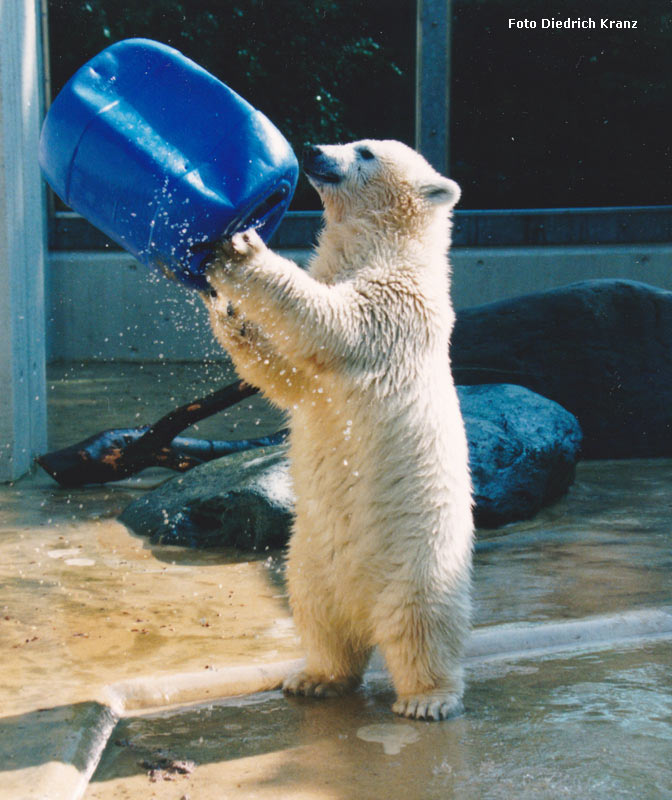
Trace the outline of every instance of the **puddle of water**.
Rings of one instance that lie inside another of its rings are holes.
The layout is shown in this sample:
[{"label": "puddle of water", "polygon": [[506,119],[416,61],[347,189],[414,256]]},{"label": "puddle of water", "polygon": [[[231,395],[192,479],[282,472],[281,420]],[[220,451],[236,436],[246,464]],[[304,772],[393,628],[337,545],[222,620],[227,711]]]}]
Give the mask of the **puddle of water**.
[{"label": "puddle of water", "polygon": [[[5,653],[0,701],[5,713],[16,713],[52,704],[64,704],[102,697],[98,691],[106,685],[134,676],[197,671],[219,664],[232,665],[263,661],[271,651],[276,659],[296,658],[301,654],[291,625],[286,600],[278,595],[275,573],[265,554],[252,561],[245,553],[200,553],[179,548],[152,548],[112,519],[86,519],[87,509],[79,525],[60,518],[12,530],[2,529],[2,517],[8,510],[0,505],[0,581],[4,588],[0,605],[0,627]],[[28,515],[49,513],[30,502]],[[4,494],[11,495],[7,487],[0,487],[0,503]]]},{"label": "puddle of water", "polygon": [[416,729],[410,725],[389,723],[391,724],[377,724],[365,726],[358,729],[356,733],[357,737],[367,742],[376,742],[382,744],[385,755],[398,755],[403,747],[409,744],[416,742],[420,739],[420,735]]},{"label": "puddle of water", "polygon": [[73,548],[69,549],[59,549],[51,550],[47,552],[48,557],[55,559],[63,559],[79,555],[80,551],[78,548]]}]

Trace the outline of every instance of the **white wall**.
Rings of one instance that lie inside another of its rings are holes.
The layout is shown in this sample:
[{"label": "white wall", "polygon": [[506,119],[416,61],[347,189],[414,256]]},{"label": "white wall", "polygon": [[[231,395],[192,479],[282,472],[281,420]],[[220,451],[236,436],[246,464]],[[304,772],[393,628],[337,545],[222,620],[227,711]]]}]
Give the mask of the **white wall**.
[{"label": "white wall", "polygon": [[0,390],[0,481],[12,480],[28,470],[34,456],[46,447],[45,359],[44,354],[44,265],[45,255],[44,194],[37,159],[41,104],[40,20],[38,0],[0,0]]},{"label": "white wall", "polygon": [[[140,359],[202,360],[204,356],[219,357],[220,351],[210,334],[204,309],[196,294],[149,273],[129,256],[116,253],[51,253],[50,260],[48,303],[49,356],[51,360]],[[499,248],[484,249],[462,248],[453,252],[453,299],[458,309],[592,278],[630,278],[672,290],[672,245],[646,246]],[[294,251],[288,254],[298,260],[305,259],[307,251]]]},{"label": "white wall", "polygon": [[465,248],[455,250],[452,259],[454,267],[453,294],[454,304],[458,309],[562,286],[579,281],[598,278],[619,278],[639,281],[672,291],[672,244],[667,245],[633,245],[509,248]]}]

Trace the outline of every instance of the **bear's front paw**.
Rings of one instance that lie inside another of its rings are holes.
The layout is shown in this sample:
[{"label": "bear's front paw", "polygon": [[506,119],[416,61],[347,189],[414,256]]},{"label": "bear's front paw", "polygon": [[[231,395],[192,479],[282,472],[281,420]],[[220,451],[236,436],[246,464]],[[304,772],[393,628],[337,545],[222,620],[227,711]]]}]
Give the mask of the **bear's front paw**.
[{"label": "bear's front paw", "polygon": [[206,273],[206,278],[215,293],[226,293],[226,289],[237,276],[243,277],[246,267],[251,265],[266,249],[266,245],[254,229],[234,234],[231,238],[218,242],[213,251]]},{"label": "bear's front paw", "polygon": [[255,229],[250,229],[246,231],[237,233],[229,239],[222,241],[219,247],[219,251],[226,261],[233,264],[248,262],[261,252],[267,247]]},{"label": "bear's front paw", "polygon": [[361,681],[353,677],[337,679],[327,679],[301,671],[289,677],[283,682],[283,691],[287,694],[321,698],[338,697],[355,690]]},{"label": "bear's front paw", "polygon": [[463,709],[461,698],[458,694],[449,692],[434,692],[430,693],[401,697],[391,706],[394,713],[409,718],[439,721],[459,714]]}]

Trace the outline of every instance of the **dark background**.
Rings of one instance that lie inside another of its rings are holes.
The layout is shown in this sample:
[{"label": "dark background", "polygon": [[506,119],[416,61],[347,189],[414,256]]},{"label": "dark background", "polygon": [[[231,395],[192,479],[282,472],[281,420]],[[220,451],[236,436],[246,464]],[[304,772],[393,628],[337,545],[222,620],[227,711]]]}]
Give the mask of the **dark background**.
[{"label": "dark background", "polygon": [[[538,208],[669,204],[672,200],[672,161],[670,129],[672,62],[672,0],[604,0],[598,3],[501,0],[453,0],[450,158],[452,175],[463,186],[462,208]],[[414,144],[415,1],[411,0],[238,0],[144,0],[141,8],[132,0],[49,0],[50,66],[54,93],[80,65],[107,45],[129,36],[145,36],[170,44],[204,66],[263,111],[282,130],[298,152],[305,142],[331,142],[365,138],[395,138]],[[508,30],[508,18],[546,18],[580,17],[638,19],[638,30]],[[292,208],[317,208],[316,194],[302,181]]]},{"label": "dark background", "polygon": [[[595,2],[492,0],[454,0],[451,156],[453,173],[464,189],[464,208],[497,208],[647,205],[672,203],[672,159],[670,125],[672,118],[672,2],[668,0],[602,0]],[[596,18],[597,30],[540,30],[508,30],[508,18]],[[638,30],[599,30],[599,18],[638,19]]]}]

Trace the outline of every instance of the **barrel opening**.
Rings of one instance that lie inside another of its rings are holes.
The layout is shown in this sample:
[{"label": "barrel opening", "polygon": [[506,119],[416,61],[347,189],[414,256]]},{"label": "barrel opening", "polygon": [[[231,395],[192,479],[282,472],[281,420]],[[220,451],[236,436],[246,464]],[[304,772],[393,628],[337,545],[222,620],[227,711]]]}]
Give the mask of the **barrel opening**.
[{"label": "barrel opening", "polygon": [[283,213],[288,200],[288,188],[282,185],[269,195],[249,213],[242,228],[246,228],[253,227],[258,229],[262,229],[268,227],[274,227]]}]

